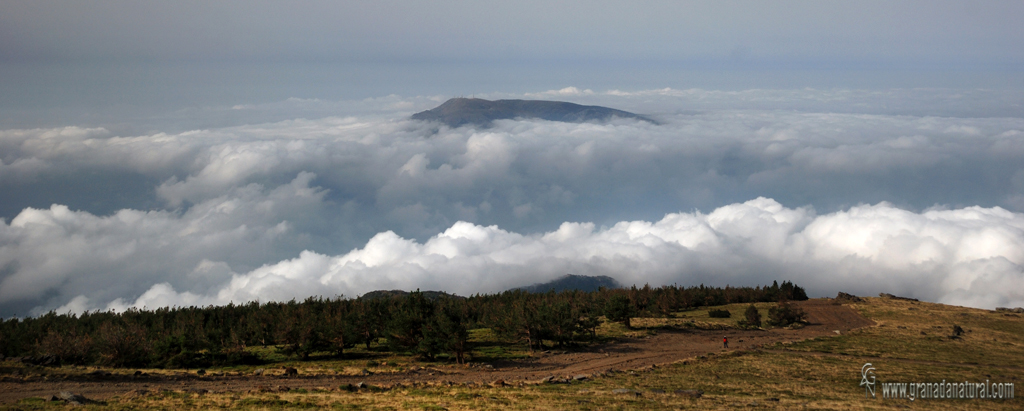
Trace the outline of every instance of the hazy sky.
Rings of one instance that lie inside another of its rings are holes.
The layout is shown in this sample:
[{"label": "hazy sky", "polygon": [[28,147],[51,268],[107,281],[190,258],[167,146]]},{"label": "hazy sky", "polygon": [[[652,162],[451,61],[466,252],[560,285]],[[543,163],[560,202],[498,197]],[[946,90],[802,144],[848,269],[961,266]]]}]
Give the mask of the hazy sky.
[{"label": "hazy sky", "polygon": [[[459,293],[494,292],[571,273],[612,276],[626,283],[749,285],[792,279],[815,295],[888,292],[970,306],[1024,305],[1024,74],[1024,4],[1017,2],[385,2],[125,2],[0,1],[0,316],[100,309],[361,294],[376,289],[442,289]],[[604,105],[656,117],[658,125],[625,121],[586,125],[508,119],[489,129],[443,127],[407,118],[459,94],[488,98],[538,98]]]}]

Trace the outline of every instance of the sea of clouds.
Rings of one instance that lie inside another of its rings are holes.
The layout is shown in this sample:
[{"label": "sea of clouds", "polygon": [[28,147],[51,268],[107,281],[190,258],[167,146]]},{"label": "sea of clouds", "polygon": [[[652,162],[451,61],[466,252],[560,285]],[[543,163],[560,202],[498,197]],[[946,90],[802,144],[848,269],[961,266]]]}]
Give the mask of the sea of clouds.
[{"label": "sea of clouds", "polygon": [[430,289],[465,294],[494,292],[552,279],[565,274],[608,275],[626,284],[756,285],[791,279],[814,295],[895,293],[939,302],[987,308],[1024,305],[1024,133],[1024,98],[1017,93],[986,90],[752,90],[731,92],[698,90],[594,91],[570,88],[526,95],[482,95],[476,97],[559,99],[629,110],[655,118],[660,124],[625,120],[581,124],[503,119],[490,128],[452,128],[407,119],[410,114],[438,105],[444,98],[395,96],[352,102],[290,100],[278,103],[197,109],[196,118],[239,111],[244,124],[124,135],[107,127],[75,126],[0,131],[0,301],[0,316],[91,310],[297,299],[313,295],[354,297],[376,289]]}]

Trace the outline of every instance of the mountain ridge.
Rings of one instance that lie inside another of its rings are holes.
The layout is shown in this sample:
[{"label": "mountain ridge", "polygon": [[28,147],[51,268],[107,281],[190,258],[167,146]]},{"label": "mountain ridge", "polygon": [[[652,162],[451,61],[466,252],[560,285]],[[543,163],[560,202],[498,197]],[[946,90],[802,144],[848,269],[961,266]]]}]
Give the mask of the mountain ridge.
[{"label": "mountain ridge", "polygon": [[454,128],[469,124],[489,128],[495,120],[522,118],[533,118],[554,121],[577,123],[591,121],[605,121],[615,118],[635,119],[657,124],[655,121],[643,116],[629,112],[601,106],[591,106],[559,101],[537,100],[491,100],[458,97],[450,99],[433,109],[414,114],[410,117],[415,120],[436,121]]},{"label": "mountain ridge", "polygon": [[601,288],[621,288],[622,286],[618,281],[613,278],[606,276],[593,276],[569,274],[544,283],[539,283],[524,287],[519,287],[514,289],[523,290],[532,293],[545,293],[551,291],[559,292],[569,290],[577,290],[587,292],[597,291]]}]

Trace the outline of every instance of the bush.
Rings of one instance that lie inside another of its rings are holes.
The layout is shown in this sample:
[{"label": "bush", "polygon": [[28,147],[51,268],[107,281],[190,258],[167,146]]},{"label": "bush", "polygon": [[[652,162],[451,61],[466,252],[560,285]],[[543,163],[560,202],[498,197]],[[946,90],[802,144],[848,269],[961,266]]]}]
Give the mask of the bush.
[{"label": "bush", "polygon": [[38,350],[47,355],[52,355],[58,357],[61,363],[80,365],[85,364],[90,355],[92,340],[88,334],[80,335],[74,332],[59,332],[51,329],[42,340],[38,344]]},{"label": "bush", "polygon": [[802,309],[792,306],[787,302],[783,301],[778,304],[778,306],[770,308],[768,314],[768,324],[777,327],[784,327],[796,323],[804,323],[806,314]]},{"label": "bush", "polygon": [[99,329],[97,342],[100,359],[103,365],[118,367],[128,367],[143,366],[149,364],[151,351],[149,342],[143,328],[135,324],[122,325],[111,323],[105,323]]},{"label": "bush", "polygon": [[721,309],[713,309],[709,311],[709,317],[714,318],[730,318],[731,316],[731,312],[727,310]]}]

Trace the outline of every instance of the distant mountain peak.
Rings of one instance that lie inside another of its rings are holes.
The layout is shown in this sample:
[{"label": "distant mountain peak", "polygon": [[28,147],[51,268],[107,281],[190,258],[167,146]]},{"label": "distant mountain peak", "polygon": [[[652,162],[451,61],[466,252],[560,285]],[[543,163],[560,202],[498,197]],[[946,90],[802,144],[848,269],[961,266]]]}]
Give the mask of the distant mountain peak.
[{"label": "distant mountain peak", "polygon": [[488,128],[494,120],[522,118],[534,118],[552,121],[570,122],[605,121],[615,118],[634,119],[654,123],[652,119],[625,111],[599,106],[589,106],[566,102],[541,100],[490,100],[458,97],[450,99],[436,108],[414,114],[411,118],[416,120],[437,121],[452,127],[470,124]]},{"label": "distant mountain peak", "polygon": [[519,288],[525,291],[533,293],[543,293],[551,291],[559,292],[569,290],[576,290],[588,292],[596,291],[601,288],[622,288],[621,284],[616,280],[607,276],[592,276],[568,274],[546,283],[541,283]]}]

